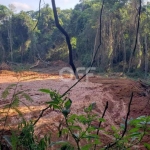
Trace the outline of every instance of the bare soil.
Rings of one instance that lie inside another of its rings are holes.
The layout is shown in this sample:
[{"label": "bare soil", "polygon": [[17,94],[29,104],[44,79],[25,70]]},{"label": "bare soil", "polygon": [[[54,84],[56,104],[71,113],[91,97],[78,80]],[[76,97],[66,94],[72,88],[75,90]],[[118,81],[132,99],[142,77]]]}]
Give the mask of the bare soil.
[{"label": "bare soil", "polygon": [[[82,113],[84,108],[95,101],[96,107],[95,112],[101,116],[104,110],[107,100],[109,104],[109,106],[105,116],[106,121],[105,128],[109,130],[111,124],[117,127],[122,123],[126,116],[127,112],[128,105],[132,91],[134,94],[133,100],[131,108],[130,118],[135,118],[144,115],[150,115],[150,101],[149,103],[150,94],[136,81],[131,80],[126,78],[116,77],[112,77],[106,78],[99,76],[94,76],[90,78],[89,82],[85,82],[85,80],[83,80],[79,83],[69,92],[67,96],[70,97],[73,102],[72,107],[72,113]],[[9,84],[13,84],[19,82],[17,90],[25,90],[31,97],[34,101],[31,103],[22,98],[22,102],[20,103],[19,110],[24,114],[26,119],[36,119],[39,115],[40,111],[46,107],[45,102],[50,101],[50,96],[38,91],[43,88],[55,90],[62,94],[72,85],[77,81],[71,80],[70,82],[66,82],[62,81],[58,74],[56,70],[53,73],[52,70],[44,69],[36,69],[36,71],[41,71],[47,73],[40,73],[31,71],[18,73],[7,71],[1,71],[0,76],[0,96]],[[47,110],[39,121],[36,126],[35,134],[41,137],[50,131],[55,134],[58,126],[58,122],[62,119],[61,118],[60,114],[51,110]],[[9,112],[9,117],[7,121],[10,126],[15,126],[19,120],[15,111],[12,108]],[[5,105],[10,103],[13,91],[11,90],[10,94],[5,100],[1,98],[0,101],[0,110]],[[105,142],[110,140],[110,136],[102,138]],[[143,140],[150,143],[150,138],[147,137]],[[69,78],[69,75],[64,75],[64,79]],[[23,104],[25,103],[30,107],[28,108]]]}]

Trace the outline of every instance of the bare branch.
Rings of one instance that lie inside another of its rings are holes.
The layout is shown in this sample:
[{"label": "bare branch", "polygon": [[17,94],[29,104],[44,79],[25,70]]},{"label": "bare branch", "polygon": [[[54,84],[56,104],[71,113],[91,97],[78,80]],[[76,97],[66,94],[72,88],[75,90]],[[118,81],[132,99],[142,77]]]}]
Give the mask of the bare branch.
[{"label": "bare branch", "polygon": [[63,28],[60,24],[58,18],[57,11],[55,3],[55,0],[51,0],[52,4],[53,10],[55,21],[56,26],[66,38],[66,42],[69,50],[69,63],[72,68],[75,75],[78,80],[79,78],[79,77],[77,73],[76,68],[73,61],[72,52],[72,44],[71,46],[70,38],[68,34]]},{"label": "bare branch", "polygon": [[[107,100],[106,105],[104,111],[102,115],[102,118],[104,118],[106,111],[108,108],[108,102]],[[99,135],[99,133],[102,121],[100,121],[98,127],[97,131],[97,135]],[[96,146],[97,146],[95,143],[94,150],[96,150]]]},{"label": "bare branch", "polygon": [[38,118],[37,119],[33,124],[34,127],[36,124],[40,119],[43,115],[45,111],[49,109],[51,107],[47,106],[49,107],[44,108],[41,112]]},{"label": "bare branch", "polygon": [[99,26],[100,34],[100,42],[95,52],[94,56],[90,65],[89,68],[88,72],[87,72],[73,85],[65,92],[62,94],[62,98],[63,97],[75,86],[88,74],[89,74],[94,63],[95,59],[95,58],[100,47],[102,43],[101,44],[102,39],[101,35],[102,29],[102,16],[103,12],[104,2],[106,0],[103,0],[102,3],[102,5],[100,11],[100,28]]},{"label": "bare branch", "polygon": [[38,20],[34,28],[33,27],[33,31],[34,31],[38,24],[40,19],[40,17],[41,11],[40,13],[41,7],[41,0],[39,2],[39,13]]},{"label": "bare branch", "polygon": [[127,130],[128,124],[128,120],[130,113],[131,108],[130,110],[131,106],[131,105],[133,98],[133,91],[131,95],[131,96],[128,107],[128,111],[126,117],[125,123],[125,127],[123,132],[121,138],[123,138]]},{"label": "bare branch", "polygon": [[118,140],[111,144],[107,145],[108,146],[104,149],[106,150],[116,145],[118,142],[119,141],[123,138],[127,130],[128,124],[128,120],[130,113],[131,108],[130,110],[131,106],[131,105],[133,98],[133,92],[132,92],[128,106],[128,110],[125,121],[125,126],[121,136]]}]

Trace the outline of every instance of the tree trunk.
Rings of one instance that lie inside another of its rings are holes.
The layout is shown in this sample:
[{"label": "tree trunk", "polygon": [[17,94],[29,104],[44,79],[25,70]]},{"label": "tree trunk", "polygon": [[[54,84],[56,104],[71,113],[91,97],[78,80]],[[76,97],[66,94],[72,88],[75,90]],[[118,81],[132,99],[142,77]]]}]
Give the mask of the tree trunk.
[{"label": "tree trunk", "polygon": [[8,36],[10,49],[11,60],[13,63],[13,46],[12,35],[12,31],[11,22],[11,18],[9,18],[9,22],[8,31]]},{"label": "tree trunk", "polygon": [[138,45],[138,60],[137,69],[141,68],[142,64],[141,66],[142,62],[142,53],[140,39],[140,34],[138,34],[137,47]]},{"label": "tree trunk", "polygon": [[147,79],[148,65],[148,54],[147,41],[147,36],[145,36],[145,41],[144,39],[145,45],[145,57],[144,55],[145,61],[145,79]]},{"label": "tree trunk", "polygon": [[124,37],[124,48],[123,49],[124,53],[123,58],[124,56],[123,61],[123,73],[125,73],[126,65],[127,61],[126,60],[126,42]]},{"label": "tree trunk", "polygon": [[109,28],[109,52],[108,56],[109,60],[109,67],[108,65],[109,69],[108,67],[109,70],[112,69],[113,65],[113,39],[112,26],[112,22],[110,19]]}]

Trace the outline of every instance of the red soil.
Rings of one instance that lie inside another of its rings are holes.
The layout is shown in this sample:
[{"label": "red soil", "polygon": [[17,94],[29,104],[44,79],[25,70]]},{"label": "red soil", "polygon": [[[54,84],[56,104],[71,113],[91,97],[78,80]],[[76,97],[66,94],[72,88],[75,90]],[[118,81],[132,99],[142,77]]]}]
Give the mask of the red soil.
[{"label": "red soil", "polygon": [[[85,82],[84,80],[76,85],[68,94],[73,102],[72,107],[72,113],[82,113],[84,107],[88,106],[91,103],[96,102],[96,106],[95,112],[101,116],[104,110],[107,100],[109,104],[108,109],[106,113],[105,117],[107,124],[105,124],[105,128],[109,130],[111,124],[118,127],[124,118],[126,117],[128,105],[132,91],[134,94],[133,101],[131,105],[131,112],[129,117],[135,118],[144,115],[150,115],[150,103],[149,101],[150,95],[139,83],[139,82],[128,79],[122,78],[105,78],[97,76],[93,76],[95,77],[90,77],[90,82]],[[24,114],[27,119],[34,119],[38,117],[41,110],[46,107],[45,102],[50,100],[49,96],[38,91],[40,89],[45,88],[52,89],[57,91],[61,94],[66,91],[69,87],[75,83],[75,79],[69,82],[64,82],[60,79],[58,74],[46,74],[31,72],[24,72],[16,74],[17,73],[6,71],[2,71],[0,74],[0,96],[5,88],[9,85],[13,83],[19,82],[18,86],[18,90],[27,90],[27,92],[31,97],[34,101],[31,103],[27,102],[23,99],[21,100],[25,103],[30,107],[30,111],[26,106],[24,106],[21,102],[19,108]],[[41,136],[49,131],[56,133],[56,127],[58,126],[58,122],[61,118],[59,114],[50,110],[47,110],[37,124],[35,134]],[[17,115],[14,110],[10,110],[8,121],[10,125],[15,125],[18,120]],[[6,100],[0,99],[0,106],[1,108],[6,104],[10,102],[11,98],[11,93]],[[112,136],[103,138],[105,141],[109,141]],[[150,138],[147,137],[144,141],[149,142]],[[70,77],[67,74],[65,77],[66,78]]]}]

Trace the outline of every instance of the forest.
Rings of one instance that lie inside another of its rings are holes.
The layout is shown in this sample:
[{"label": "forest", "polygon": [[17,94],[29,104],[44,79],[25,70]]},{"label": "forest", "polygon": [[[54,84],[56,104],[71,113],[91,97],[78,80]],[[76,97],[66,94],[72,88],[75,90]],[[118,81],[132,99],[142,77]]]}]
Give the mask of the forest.
[{"label": "forest", "polygon": [[[112,72],[114,71],[127,73],[134,72],[142,72],[144,77],[147,77],[150,67],[149,59],[150,61],[149,51],[150,47],[149,43],[150,25],[149,27],[150,15],[150,2],[140,4],[140,1],[134,0],[111,0],[105,2],[103,12],[101,23],[101,33],[102,43],[97,53],[94,65],[97,69],[98,72]],[[62,60],[68,62],[68,49],[66,44],[64,35],[58,30],[55,24],[52,8],[47,4],[42,7],[40,11],[22,11],[18,13],[15,13],[15,7],[10,4],[8,9],[6,6],[0,5],[0,62],[8,62],[25,63],[33,63],[40,59],[49,62],[56,60]],[[76,5],[73,9],[62,10],[57,7],[57,12],[59,17],[59,21],[62,27],[66,30],[70,37],[73,50],[73,58],[75,62],[78,62],[84,66],[88,66],[92,59],[93,54],[99,42],[99,29],[100,23],[99,16],[102,3],[96,0],[85,0]]]},{"label": "forest", "polygon": [[[41,0],[39,0],[39,8],[36,12],[35,10],[17,12],[15,7],[12,3],[7,7],[0,4],[0,150],[135,150],[150,150],[150,60],[150,2],[139,0],[80,0],[73,9],[61,9],[55,5],[55,0],[51,0],[52,8],[47,4],[41,5]],[[71,77],[67,71],[60,77],[60,70],[71,65],[74,75],[67,83],[67,80]],[[81,66],[89,69],[84,75],[78,74],[78,70]],[[95,74],[88,76],[92,71],[92,67],[96,68]]]}]

